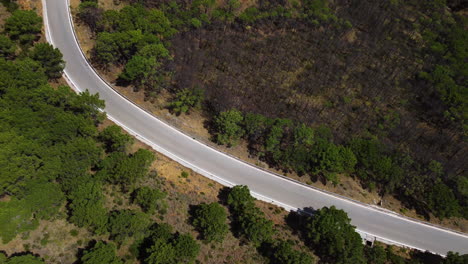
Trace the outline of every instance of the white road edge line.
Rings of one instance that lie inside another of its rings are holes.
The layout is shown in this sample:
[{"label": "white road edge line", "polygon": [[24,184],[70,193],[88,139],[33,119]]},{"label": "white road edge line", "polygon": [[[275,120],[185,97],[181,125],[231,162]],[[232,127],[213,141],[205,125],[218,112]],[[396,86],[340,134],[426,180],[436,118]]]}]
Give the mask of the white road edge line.
[{"label": "white road edge line", "polygon": [[[294,180],[286,179],[282,176],[276,174],[272,172],[261,169],[253,165],[233,157],[204,144],[173,127],[153,115],[142,109],[137,105],[120,94],[105,81],[88,62],[81,49],[73,25],[73,20],[70,9],[70,0],[66,0],[69,7],[68,13],[71,27],[71,31],[75,37],[75,41],[80,50],[80,54],[87,63],[87,65],[112,92],[136,106],[138,110],[172,130],[188,138],[203,147],[217,152],[234,161],[241,163],[246,164],[259,171],[267,173],[279,179],[293,183],[303,188],[342,200],[347,203],[351,203],[360,207],[377,212],[406,221],[425,225],[430,228],[467,238],[467,235],[457,231],[437,226],[415,219],[403,216],[395,212],[373,207],[370,205],[365,205],[360,202],[336,194],[332,194],[326,191],[318,189],[312,186],[307,186]],[[231,187],[237,184],[225,180],[198,167],[173,154],[165,149],[157,145],[152,142],[121,123],[111,115],[107,114],[108,118],[122,127],[128,132],[136,137],[157,151],[185,166],[225,186]],[[356,229],[359,233],[368,235],[373,237],[377,240],[386,243],[414,249],[421,251],[425,250],[411,245],[405,244],[378,236],[364,230]],[[258,199],[270,203],[275,204],[289,211],[296,211],[301,209],[272,199],[252,191],[252,195]],[[45,0],[42,0],[43,10],[43,16],[45,27],[45,34],[48,42],[54,45],[52,38],[49,31],[47,12],[47,5]],[[74,90],[78,92],[82,92],[70,77],[65,68],[64,73],[65,79]],[[438,255],[445,256],[434,252],[430,252]]]}]

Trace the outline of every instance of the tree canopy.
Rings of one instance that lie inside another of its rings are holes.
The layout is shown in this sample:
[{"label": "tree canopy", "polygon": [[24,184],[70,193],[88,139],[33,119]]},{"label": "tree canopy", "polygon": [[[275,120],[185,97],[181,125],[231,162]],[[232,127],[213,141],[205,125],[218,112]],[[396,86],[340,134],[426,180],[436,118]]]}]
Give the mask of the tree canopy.
[{"label": "tree canopy", "polygon": [[65,62],[63,61],[61,52],[58,49],[47,43],[38,43],[32,49],[30,57],[34,60],[39,62],[42,67],[45,71],[46,75],[50,78],[58,78],[60,77],[65,66]]},{"label": "tree canopy", "polygon": [[102,241],[98,241],[91,247],[85,250],[81,259],[82,264],[101,264],[105,263],[112,264],[121,264],[124,262],[116,256],[116,246],[111,243],[106,243]]},{"label": "tree canopy", "polygon": [[350,224],[350,220],[345,212],[333,206],[329,208],[325,207],[317,211],[308,221],[306,225],[306,234],[309,239],[312,246],[314,248],[321,258],[328,262],[337,263],[365,263],[362,240],[359,234],[355,231],[355,227]]},{"label": "tree canopy", "polygon": [[42,18],[37,15],[35,11],[29,10],[15,10],[12,14],[5,22],[5,30],[9,35],[12,39],[19,40],[23,44],[30,44],[37,38],[37,34],[41,33],[42,23]]},{"label": "tree canopy", "polygon": [[213,203],[208,204],[204,203],[197,206],[193,214],[193,225],[201,232],[202,238],[208,242],[214,241],[221,242],[224,238],[229,230],[227,223],[227,216],[225,208],[218,203]]}]

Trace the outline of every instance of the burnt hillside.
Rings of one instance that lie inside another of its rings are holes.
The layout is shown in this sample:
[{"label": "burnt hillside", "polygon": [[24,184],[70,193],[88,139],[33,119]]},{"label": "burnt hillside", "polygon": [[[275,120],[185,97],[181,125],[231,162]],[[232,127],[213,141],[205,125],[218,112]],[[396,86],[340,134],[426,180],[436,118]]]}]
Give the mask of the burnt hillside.
[{"label": "burnt hillside", "polygon": [[418,6],[392,6],[389,1],[335,1],[334,6],[338,17],[349,20],[354,27],[347,28],[333,24],[315,26],[306,21],[282,18],[261,20],[251,25],[238,21],[230,24],[214,23],[203,28],[178,34],[171,43],[175,58],[171,66],[175,73],[174,80],[176,89],[198,87],[205,89],[208,101],[214,112],[236,108],[246,112],[260,113],[269,117],[290,118],[313,125],[325,124],[331,128],[337,140],[343,142],[357,135],[375,134],[393,148],[409,152],[425,163],[435,160],[443,162],[448,173],[459,175],[466,173],[467,165],[467,146],[459,127],[445,120],[441,113],[446,107],[433,88],[417,78],[418,73],[429,66],[431,61],[426,57],[421,25],[418,21],[423,14],[411,11]]}]

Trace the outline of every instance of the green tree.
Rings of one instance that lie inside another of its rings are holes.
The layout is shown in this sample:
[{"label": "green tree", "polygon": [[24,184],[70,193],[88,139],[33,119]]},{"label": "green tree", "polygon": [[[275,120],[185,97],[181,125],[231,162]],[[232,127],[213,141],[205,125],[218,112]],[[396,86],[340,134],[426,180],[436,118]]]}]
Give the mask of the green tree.
[{"label": "green tree", "polygon": [[81,263],[86,264],[104,264],[102,263],[111,264],[123,264],[122,260],[116,256],[116,246],[111,243],[106,243],[102,241],[98,241],[94,246],[88,249],[83,252],[83,256],[81,258]]},{"label": "green tree", "polygon": [[387,254],[385,250],[382,246],[376,245],[375,245],[371,247],[365,247],[365,255],[368,263],[371,264],[385,264],[387,260]]},{"label": "green tree", "polygon": [[243,211],[247,209],[253,208],[255,205],[254,201],[256,199],[251,196],[250,191],[248,187],[244,185],[237,185],[232,188],[229,193],[227,199],[227,203],[232,210],[236,213],[242,212]]},{"label": "green tree", "polygon": [[29,206],[28,207],[25,200],[19,200],[13,197],[10,201],[0,201],[0,236],[3,242],[3,243],[7,243],[16,237],[16,235],[27,231],[36,229],[38,225],[38,221],[32,217],[32,213]]},{"label": "green tree", "polygon": [[132,83],[139,87],[150,86],[155,84],[161,78],[158,74],[160,65],[155,57],[146,57],[135,55],[128,62],[125,66],[124,70],[119,76],[119,78]]},{"label": "green tree", "polygon": [[447,254],[446,258],[442,261],[442,264],[464,264],[468,263],[468,254],[460,255],[458,254],[460,253],[456,253],[449,251]]},{"label": "green tree", "polygon": [[205,203],[199,205],[194,211],[193,218],[193,224],[200,232],[204,240],[208,242],[214,241],[221,242],[229,231],[229,228],[227,224],[227,217],[226,210],[218,203],[214,202],[206,205]]},{"label": "green tree", "polygon": [[246,134],[249,138],[249,139],[252,143],[257,144],[260,137],[264,134],[268,127],[268,119],[264,116],[259,114],[247,113],[244,118],[243,125],[245,129]]},{"label": "green tree", "polygon": [[350,220],[347,215],[343,210],[338,210],[333,206],[329,208],[325,207],[317,211],[307,222],[305,232],[316,252],[317,252],[323,261],[340,264],[351,263],[365,263],[364,259],[362,239],[359,234],[355,232],[355,227],[350,224]]},{"label": "green tree", "polygon": [[31,254],[24,254],[26,255],[14,256],[10,257],[6,262],[6,264],[43,264],[45,263],[42,259]]},{"label": "green tree", "polygon": [[119,53],[119,47],[114,34],[107,32],[102,32],[96,35],[96,43],[93,50],[94,56],[100,64],[106,65],[110,63],[115,63],[122,59]]},{"label": "green tree", "polygon": [[144,211],[149,213],[153,213],[157,211],[162,214],[166,212],[167,206],[165,199],[167,195],[165,192],[147,187],[146,186],[140,188],[135,191],[134,196],[133,202],[138,204]]},{"label": "green tree", "polygon": [[310,264],[314,263],[313,258],[309,255],[303,252],[298,251],[293,249],[291,243],[286,241],[281,241],[273,247],[273,251],[271,259],[272,263],[293,264]]},{"label": "green tree", "polygon": [[172,227],[166,224],[159,224],[152,232],[150,239],[150,246],[145,249],[146,256],[145,259],[145,263],[152,264],[161,264],[184,263],[192,263],[198,255],[200,247],[190,235],[182,234],[172,234]]},{"label": "green tree", "polygon": [[6,58],[10,57],[15,54],[15,52],[17,48],[14,42],[4,35],[0,35],[0,58]]},{"label": "green tree", "polygon": [[271,242],[272,237],[274,233],[273,222],[265,218],[264,214],[256,207],[249,210],[241,213],[237,215],[237,220],[239,224],[238,228],[238,232],[241,234],[256,247],[260,247],[264,242]]},{"label": "green tree", "polygon": [[187,89],[184,89],[176,93],[175,97],[171,103],[170,102],[169,108],[171,111],[177,115],[179,115],[182,113],[188,113],[191,108],[199,108],[203,99],[203,91],[200,89],[191,90]]},{"label": "green tree", "polygon": [[150,224],[150,220],[146,214],[139,212],[128,210],[121,210],[112,212],[109,219],[109,231],[112,239],[119,243],[121,243],[126,239],[131,237],[137,240],[143,237],[146,230]]},{"label": "green tree", "polygon": [[102,186],[100,182],[90,178],[90,176],[86,176],[86,178],[81,179],[75,187],[71,191],[69,198],[71,201],[69,207],[71,212],[70,221],[81,227],[87,227],[97,234],[103,234],[107,229],[108,218],[106,209],[104,207],[104,198],[102,192]]},{"label": "green tree", "polygon": [[106,149],[107,152],[111,152],[118,151],[125,152],[127,148],[127,146],[131,145],[133,142],[133,138],[129,135],[125,133],[124,134],[122,130],[119,126],[115,125],[111,125],[102,130],[99,135],[99,139],[103,142],[104,142]]},{"label": "green tree", "polygon": [[192,236],[188,234],[178,234],[174,240],[173,242],[174,248],[177,253],[177,258],[179,262],[186,263],[191,263],[195,260],[198,255],[200,250],[200,246]]},{"label": "green tree", "polygon": [[442,183],[438,183],[432,187],[431,191],[427,193],[428,197],[428,206],[434,213],[437,217],[442,218],[459,215],[459,210],[460,208],[458,202],[455,197],[451,189],[446,185]]},{"label": "green tree", "polygon": [[216,131],[215,139],[218,144],[224,144],[230,146],[235,145],[238,140],[243,136],[244,132],[241,126],[243,120],[243,116],[241,112],[237,110],[233,109],[234,110],[230,110],[222,112],[217,116],[215,117],[214,122],[214,127]]},{"label": "green tree", "polygon": [[177,254],[177,253],[173,245],[162,239],[158,239],[154,241],[154,242],[147,250],[148,257],[145,259],[145,263],[152,264],[168,264],[177,263],[175,262]]},{"label": "green tree", "polygon": [[63,70],[65,66],[65,62],[63,61],[61,52],[58,49],[47,43],[37,43],[31,52],[30,57],[34,60],[39,62],[44,69],[46,74],[50,78],[59,78],[62,74]]},{"label": "green tree", "polygon": [[58,184],[47,182],[31,181],[26,185],[25,194],[25,198],[27,205],[30,209],[36,219],[49,219],[54,216],[58,213],[61,206],[65,201],[65,197]]},{"label": "green tree", "polygon": [[138,57],[139,56],[146,57],[153,57],[157,59],[158,61],[165,58],[169,58],[170,54],[169,52],[163,44],[159,43],[154,43],[156,44],[150,44],[146,45],[137,52]]},{"label": "green tree", "polygon": [[121,184],[127,189],[137,182],[136,181],[144,176],[148,173],[149,167],[154,160],[155,159],[154,155],[151,151],[144,149],[140,149],[128,157],[125,158],[116,164],[113,165],[115,166],[111,171],[109,176],[112,182],[116,183]]},{"label": "green tree", "polygon": [[37,35],[41,32],[42,24],[42,19],[34,11],[30,10],[15,10],[12,14],[5,22],[5,30],[9,36],[13,39],[17,39],[23,44],[31,44],[37,37]]}]

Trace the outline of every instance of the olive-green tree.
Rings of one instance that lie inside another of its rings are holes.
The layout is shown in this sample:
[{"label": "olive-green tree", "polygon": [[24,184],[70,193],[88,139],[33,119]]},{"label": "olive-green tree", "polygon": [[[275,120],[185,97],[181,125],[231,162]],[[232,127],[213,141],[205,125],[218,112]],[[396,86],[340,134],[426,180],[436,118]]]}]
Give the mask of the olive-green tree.
[{"label": "olive-green tree", "polygon": [[217,115],[214,120],[214,128],[216,132],[215,137],[215,141],[220,144],[231,146],[235,145],[240,138],[244,135],[244,131],[241,124],[243,120],[243,116],[241,112],[237,110],[233,109],[226,111],[222,112]]},{"label": "olive-green tree", "polygon": [[364,257],[362,240],[359,234],[355,231],[355,227],[350,224],[351,220],[343,210],[339,210],[333,206],[329,208],[325,207],[318,210],[307,222],[305,231],[306,235],[315,251],[321,258],[327,262],[342,264],[349,263],[365,263]]},{"label": "olive-green tree", "polygon": [[214,202],[209,204],[204,203],[197,206],[193,213],[193,224],[200,232],[204,240],[208,242],[214,241],[221,242],[224,238],[228,232],[229,228],[227,224],[227,216],[225,208],[218,203]]},{"label": "olive-green tree", "polygon": [[61,75],[65,66],[65,63],[62,58],[62,54],[58,49],[47,43],[39,43],[34,46],[31,52],[30,57],[34,60],[39,62],[44,69],[46,74],[50,78],[59,78]]},{"label": "olive-green tree", "polygon": [[18,40],[23,44],[31,44],[36,39],[38,35],[41,31],[42,25],[42,18],[37,15],[35,11],[29,10],[15,10],[12,14],[5,22],[5,30],[9,36],[13,39]]},{"label": "olive-green tree", "polygon": [[161,214],[165,214],[167,207],[167,203],[165,199],[167,195],[165,192],[159,190],[144,186],[136,190],[133,195],[133,202],[139,205],[145,212],[149,213],[153,213],[156,211]]},{"label": "olive-green tree", "polygon": [[107,152],[111,152],[118,151],[125,152],[127,147],[133,143],[133,138],[129,135],[123,132],[121,128],[119,126],[115,125],[110,125],[101,131],[99,135],[99,139],[105,144],[106,150]]},{"label": "olive-green tree", "polygon": [[0,58],[7,58],[13,56],[17,48],[14,42],[8,37],[4,35],[0,34]]},{"label": "olive-green tree", "polygon": [[122,260],[116,256],[116,246],[111,243],[106,243],[102,241],[97,241],[93,247],[87,249],[83,252],[83,256],[81,258],[81,263],[86,264],[104,264],[102,263],[111,264],[123,264]]}]

